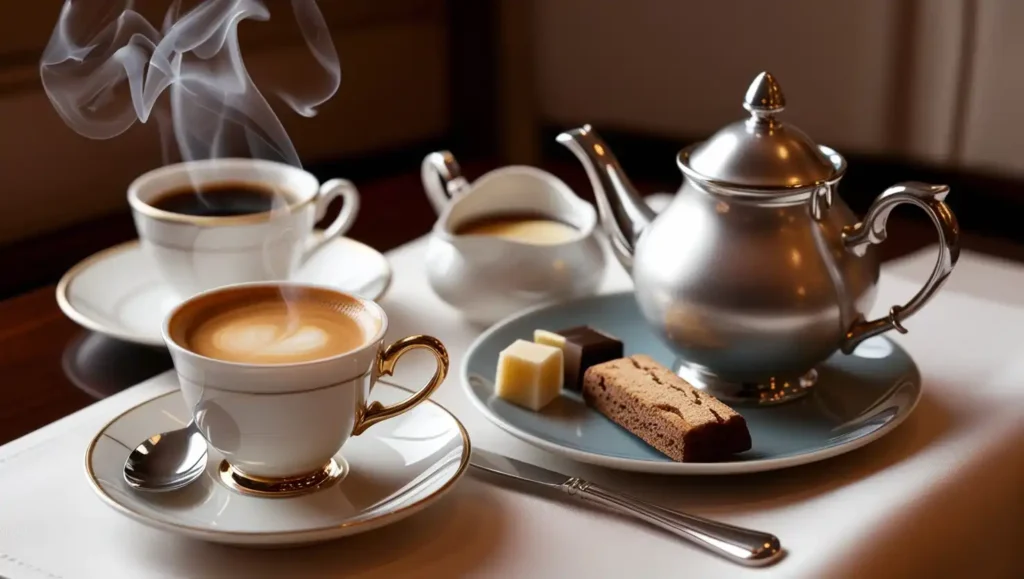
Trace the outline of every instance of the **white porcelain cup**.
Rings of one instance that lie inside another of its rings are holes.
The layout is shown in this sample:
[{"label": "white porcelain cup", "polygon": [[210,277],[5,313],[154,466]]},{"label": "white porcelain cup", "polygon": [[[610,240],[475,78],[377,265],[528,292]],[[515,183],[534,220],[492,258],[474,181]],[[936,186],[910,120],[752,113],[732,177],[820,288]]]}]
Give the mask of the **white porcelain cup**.
[{"label": "white porcelain cup", "polygon": [[[448,355],[441,341],[427,335],[410,336],[385,345],[384,339],[389,324],[384,310],[373,301],[324,287],[284,282],[239,284],[197,294],[176,307],[165,320],[162,333],[170,352],[184,398],[199,429],[212,448],[225,458],[219,471],[244,489],[306,489],[329,470],[328,466],[347,440],[377,423],[403,413],[427,398],[443,382],[448,370]],[[355,318],[364,331],[365,342],[355,349],[336,356],[296,363],[262,364],[231,362],[203,356],[188,348],[188,335],[198,322],[211,314],[209,308],[251,303],[255,292],[271,290],[295,297],[312,292],[314,298],[341,305],[337,315]],[[436,370],[425,386],[402,402],[389,406],[367,400],[378,377],[390,375],[401,356],[414,349],[424,349],[435,355]]]},{"label": "white porcelain cup", "polygon": [[[288,280],[302,263],[333,238],[343,235],[353,225],[359,209],[359,195],[352,183],[342,179],[330,180],[321,185],[310,172],[285,164],[257,159],[213,159],[173,164],[145,173],[129,185],[128,199],[142,247],[155,263],[164,279],[181,298],[216,287],[245,282]],[[272,211],[236,216],[198,216],[166,211],[153,206],[154,201],[170,192],[192,187],[202,189],[221,183],[252,184],[280,195]],[[337,218],[320,234],[314,232],[314,225],[324,217],[330,203],[338,197],[343,197],[343,206]]]}]

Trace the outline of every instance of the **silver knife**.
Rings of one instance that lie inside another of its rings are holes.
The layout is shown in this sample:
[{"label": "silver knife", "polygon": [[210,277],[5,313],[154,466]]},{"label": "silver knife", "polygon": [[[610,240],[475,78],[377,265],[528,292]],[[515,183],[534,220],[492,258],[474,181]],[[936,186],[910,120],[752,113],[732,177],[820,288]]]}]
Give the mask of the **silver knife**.
[{"label": "silver knife", "polygon": [[600,487],[590,482],[486,451],[474,448],[472,452],[471,465],[483,471],[560,490],[573,497],[595,503],[621,514],[633,517],[661,528],[705,548],[734,562],[749,566],[766,566],[779,560],[783,554],[778,537],[771,534],[730,525],[675,511],[620,494]]}]

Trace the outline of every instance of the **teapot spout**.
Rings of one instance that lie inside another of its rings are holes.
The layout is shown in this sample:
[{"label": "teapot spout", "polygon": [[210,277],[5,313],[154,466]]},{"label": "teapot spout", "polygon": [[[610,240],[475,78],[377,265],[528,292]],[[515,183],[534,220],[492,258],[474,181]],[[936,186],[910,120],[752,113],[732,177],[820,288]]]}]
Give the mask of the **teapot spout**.
[{"label": "teapot spout", "polygon": [[641,233],[655,218],[655,213],[642,199],[626,175],[612,152],[600,137],[592,129],[590,125],[585,126],[558,134],[556,140],[573,152],[583,165],[590,180],[596,198],[603,227],[610,239],[615,256],[628,271],[632,269],[633,257],[636,243]]}]

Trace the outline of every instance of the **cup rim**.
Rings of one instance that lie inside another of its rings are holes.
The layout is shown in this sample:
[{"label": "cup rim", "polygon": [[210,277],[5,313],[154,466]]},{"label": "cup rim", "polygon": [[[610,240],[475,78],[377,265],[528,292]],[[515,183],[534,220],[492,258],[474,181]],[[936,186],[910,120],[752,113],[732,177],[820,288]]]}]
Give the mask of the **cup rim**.
[{"label": "cup rim", "polygon": [[[204,227],[240,225],[266,222],[283,214],[292,214],[313,202],[317,197],[320,182],[313,175],[304,169],[276,161],[238,157],[221,158],[185,161],[162,166],[139,175],[129,185],[127,191],[128,202],[133,211],[148,218],[166,222],[186,224]],[[198,216],[172,212],[160,209],[139,198],[139,190],[145,182],[168,174],[187,170],[191,167],[201,168],[206,166],[243,166],[272,168],[279,171],[295,171],[309,177],[315,185],[311,193],[283,207],[274,208],[264,212],[232,216]]]},{"label": "cup rim", "polygon": [[[388,329],[389,322],[385,311],[379,304],[372,300],[325,285],[290,281],[257,281],[232,284],[221,286],[194,294],[176,305],[164,318],[161,328],[161,334],[166,346],[170,349],[204,362],[229,367],[255,369],[272,369],[305,368],[335,361],[362,353],[373,347],[377,347],[384,337]],[[377,315],[381,323],[377,332],[362,345],[354,349],[327,357],[297,362],[266,364],[229,361],[202,355],[176,342],[170,335],[170,327],[173,319],[191,304],[205,297],[219,293],[249,288],[284,287],[282,286],[324,290],[357,301]]]}]

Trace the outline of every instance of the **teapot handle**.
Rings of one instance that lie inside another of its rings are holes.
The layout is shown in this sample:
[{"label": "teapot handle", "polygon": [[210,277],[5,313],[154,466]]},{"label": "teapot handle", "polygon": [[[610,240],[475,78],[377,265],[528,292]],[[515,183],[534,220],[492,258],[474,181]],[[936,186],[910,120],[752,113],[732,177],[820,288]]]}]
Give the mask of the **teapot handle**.
[{"label": "teapot handle", "polygon": [[444,150],[428,154],[424,159],[421,165],[421,178],[425,192],[436,213],[440,215],[451,200],[468,189],[469,185],[466,179],[462,175],[460,166],[450,151]]},{"label": "teapot handle", "polygon": [[862,341],[893,329],[908,333],[901,323],[922,308],[943,285],[952,271],[959,257],[959,227],[956,217],[944,201],[949,191],[948,186],[911,182],[904,182],[888,188],[873,202],[862,222],[843,228],[842,239],[845,248],[859,256],[864,255],[868,246],[881,243],[886,239],[886,223],[891,212],[896,206],[906,203],[919,207],[927,213],[938,231],[939,241],[939,252],[937,261],[929,278],[920,291],[904,305],[892,305],[887,317],[869,321],[859,318],[846,333],[842,348],[845,354],[851,353]]}]

